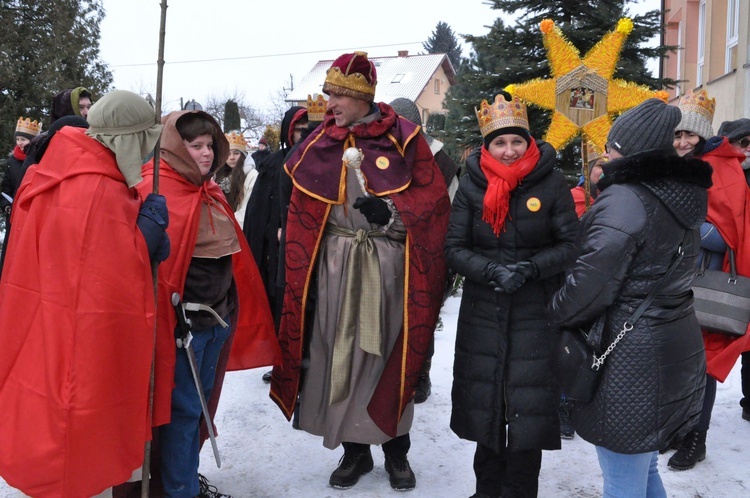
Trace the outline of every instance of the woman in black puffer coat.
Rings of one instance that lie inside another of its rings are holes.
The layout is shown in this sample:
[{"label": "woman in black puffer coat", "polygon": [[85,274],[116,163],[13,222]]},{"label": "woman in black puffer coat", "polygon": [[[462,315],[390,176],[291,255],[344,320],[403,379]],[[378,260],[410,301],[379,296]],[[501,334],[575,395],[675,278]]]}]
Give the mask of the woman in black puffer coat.
[{"label": "woman in black puffer coat", "polygon": [[695,423],[700,413],[705,380],[705,357],[700,329],[694,313],[691,287],[699,244],[699,229],[706,215],[707,189],[711,184],[711,167],[701,160],[678,158],[672,146],[674,126],[680,121],[680,110],[655,99],[651,99],[622,115],[614,124],[608,136],[609,162],[604,164],[604,174],[597,186],[601,191],[593,207],[582,219],[581,254],[551,304],[553,323],[568,327],[580,327],[605,314],[606,319],[601,348],[605,349],[622,330],[624,323],[666,272],[687,231],[693,232],[684,257],[670,278],[662,283],[653,302],[607,357],[596,395],[590,403],[576,403],[573,420],[575,429],[583,439],[595,445],[604,477],[604,497],[666,497],[657,468],[658,451],[676,436],[686,433]]},{"label": "woman in black puffer coat", "polygon": [[[531,139],[523,108],[523,117],[498,129],[494,119],[485,125],[480,116],[484,145],[467,158],[467,173],[461,180],[453,204],[446,244],[446,255],[450,267],[465,278],[457,331],[452,398],[451,428],[459,437],[478,442],[474,462],[477,497],[535,497],[537,492],[542,449],[560,449],[558,410],[560,392],[549,366],[549,357],[556,340],[556,332],[548,324],[546,309],[552,296],[562,283],[563,270],[575,259],[575,240],[578,223],[571,194],[562,173],[554,168],[556,152],[548,143]],[[499,95],[492,106],[481,106],[497,119],[512,106],[521,109],[523,105],[515,99],[509,104]]]}]

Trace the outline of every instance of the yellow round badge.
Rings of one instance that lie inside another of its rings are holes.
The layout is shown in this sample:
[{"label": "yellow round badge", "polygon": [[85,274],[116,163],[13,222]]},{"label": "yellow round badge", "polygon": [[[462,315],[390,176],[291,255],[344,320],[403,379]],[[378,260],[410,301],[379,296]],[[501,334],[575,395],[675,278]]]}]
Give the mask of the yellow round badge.
[{"label": "yellow round badge", "polygon": [[534,197],[530,197],[532,198],[529,198],[526,204],[527,208],[532,212],[536,212],[540,210],[541,206],[541,202],[538,198]]},{"label": "yellow round badge", "polygon": [[389,160],[386,156],[381,156],[376,159],[375,163],[378,168],[382,170],[388,169],[389,165]]}]

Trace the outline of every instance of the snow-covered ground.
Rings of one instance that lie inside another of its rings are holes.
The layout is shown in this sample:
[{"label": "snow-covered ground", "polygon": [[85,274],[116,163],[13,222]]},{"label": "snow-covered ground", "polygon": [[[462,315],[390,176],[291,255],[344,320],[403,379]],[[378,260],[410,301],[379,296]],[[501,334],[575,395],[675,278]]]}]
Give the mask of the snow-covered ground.
[{"label": "snow-covered ground", "polygon": [[[223,463],[221,470],[216,468],[209,444],[205,445],[201,457],[201,472],[222,491],[238,498],[261,497],[315,498],[355,496],[373,498],[398,495],[389,485],[381,450],[374,448],[375,469],[350,490],[337,490],[327,486],[329,475],[338,463],[342,450],[331,451],[324,448],[320,438],[293,429],[268,396],[268,386],[261,381],[262,369],[227,374],[216,422],[219,433],[218,443]],[[439,498],[469,497],[475,491],[472,464],[474,444],[457,438],[449,428],[453,351],[456,322],[460,297],[447,300],[442,313],[443,329],[438,332],[432,370],[432,394],[425,404],[417,405],[411,435],[412,447],[408,457],[417,476],[417,489],[400,496]],[[677,472],[667,469],[667,461],[671,453],[660,456],[660,471],[670,498],[732,498],[750,496],[750,423],[741,419],[738,402],[741,397],[739,364],[718,391],[708,443],[707,459],[691,471]],[[563,442],[561,451],[544,452],[539,497],[601,497],[601,476],[593,446],[577,437]],[[0,480],[0,498],[16,497],[15,492]]]}]

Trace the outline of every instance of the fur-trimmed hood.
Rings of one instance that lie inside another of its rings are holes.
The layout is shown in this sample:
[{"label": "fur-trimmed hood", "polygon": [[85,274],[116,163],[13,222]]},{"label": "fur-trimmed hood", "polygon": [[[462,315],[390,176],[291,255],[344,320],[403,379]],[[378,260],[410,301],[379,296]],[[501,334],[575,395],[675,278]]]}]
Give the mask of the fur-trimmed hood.
[{"label": "fur-trimmed hood", "polygon": [[712,184],[712,168],[708,163],[696,158],[686,158],[675,155],[644,153],[616,159],[602,165],[604,173],[596,186],[601,191],[614,184],[627,184],[638,183],[642,184],[654,193],[683,225],[689,228],[697,228],[705,219],[707,200],[707,190]]}]

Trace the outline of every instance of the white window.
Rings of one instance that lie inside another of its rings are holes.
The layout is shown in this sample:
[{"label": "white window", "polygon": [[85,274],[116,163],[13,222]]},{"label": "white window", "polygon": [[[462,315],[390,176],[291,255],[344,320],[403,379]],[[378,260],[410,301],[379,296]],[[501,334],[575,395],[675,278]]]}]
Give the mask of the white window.
[{"label": "white window", "polygon": [[727,28],[725,66],[725,73],[728,73],[732,71],[736,68],[736,63],[737,49],[739,37],[739,0],[728,0],[727,9]]},{"label": "white window", "polygon": [[392,83],[400,83],[406,74],[400,73],[395,75],[392,81]]},{"label": "white window", "polygon": [[435,78],[434,81],[434,93],[436,94],[440,94],[440,80],[439,78]]},{"label": "white window", "polygon": [[681,94],[681,83],[679,83],[682,79],[682,72],[683,56],[684,46],[682,32],[683,34],[683,23],[681,20],[678,24],[677,37],[677,41],[676,45],[678,46],[677,53],[676,70],[675,79],[678,83],[676,85],[676,95],[678,98]]},{"label": "white window", "polygon": [[696,87],[703,85],[704,60],[706,27],[705,25],[706,19],[706,0],[701,0],[699,6],[698,31],[698,43],[697,64]]}]

